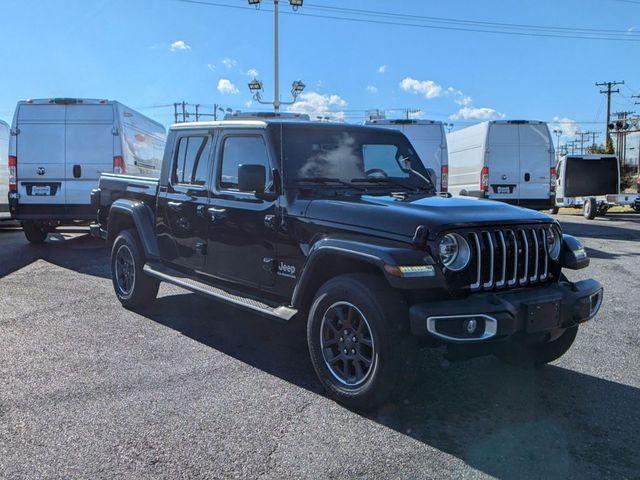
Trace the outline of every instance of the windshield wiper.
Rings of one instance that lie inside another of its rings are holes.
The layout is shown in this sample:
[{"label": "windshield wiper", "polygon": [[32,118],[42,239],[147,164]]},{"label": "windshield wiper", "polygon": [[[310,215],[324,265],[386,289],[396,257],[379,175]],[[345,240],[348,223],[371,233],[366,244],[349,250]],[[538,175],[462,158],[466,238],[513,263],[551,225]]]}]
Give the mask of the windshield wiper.
[{"label": "windshield wiper", "polygon": [[358,183],[366,183],[383,184],[381,183],[387,184],[394,185],[403,189],[404,190],[420,191],[420,188],[407,185],[401,183],[390,179],[385,177],[375,177],[373,178],[357,178],[351,179],[351,182]]},{"label": "windshield wiper", "polygon": [[344,181],[338,178],[324,177],[299,177],[293,179],[294,182],[299,183],[310,183],[329,184],[334,183],[361,191],[367,190],[363,188],[346,181]]}]

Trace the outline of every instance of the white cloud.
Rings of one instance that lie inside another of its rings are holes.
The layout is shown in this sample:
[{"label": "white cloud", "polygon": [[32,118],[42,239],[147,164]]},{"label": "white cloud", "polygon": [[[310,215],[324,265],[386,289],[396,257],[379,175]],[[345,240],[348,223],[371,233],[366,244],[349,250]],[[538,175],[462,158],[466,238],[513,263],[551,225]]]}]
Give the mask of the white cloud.
[{"label": "white cloud", "polygon": [[345,121],[345,112],[332,110],[331,107],[338,107],[339,108],[347,106],[347,102],[338,95],[325,95],[312,91],[303,93],[298,97],[298,101],[288,108],[290,112],[308,114],[313,118],[317,116],[328,117],[335,121]]},{"label": "white cloud", "polygon": [[549,130],[562,130],[562,137],[575,137],[577,132],[581,130],[581,126],[574,120],[568,117],[564,117],[554,116],[552,123],[549,124]]},{"label": "white cloud", "polygon": [[208,62],[207,67],[210,71],[215,71],[216,69],[216,65],[209,63]]},{"label": "white cloud", "polygon": [[501,113],[496,110],[492,108],[484,107],[476,108],[468,106],[465,106],[460,109],[454,114],[452,114],[449,118],[453,120],[491,120],[505,118],[505,114]]},{"label": "white cloud", "polygon": [[182,40],[176,40],[171,44],[169,48],[171,52],[180,51],[184,51],[191,50],[191,46],[184,41]]},{"label": "white cloud", "polygon": [[387,69],[387,65],[380,65],[378,69],[378,73],[385,73]]},{"label": "white cloud", "polygon": [[372,85],[368,85],[366,88],[367,92],[372,93],[376,93],[378,92],[378,88]]},{"label": "white cloud", "polygon": [[218,91],[223,94],[230,94],[234,95],[239,93],[238,89],[230,80],[226,79],[220,79],[217,86]]},{"label": "white cloud", "polygon": [[470,96],[466,96],[461,93],[463,92],[459,92],[460,97],[453,101],[459,105],[463,106],[467,106],[471,105],[472,101],[472,99]]},{"label": "white cloud", "polygon": [[631,26],[633,27],[629,27],[627,30],[628,34],[629,33],[635,32],[636,28],[635,26]]},{"label": "white cloud", "polygon": [[400,87],[404,91],[422,95],[428,99],[437,98],[443,94],[443,87],[430,80],[424,80],[422,81],[414,79],[410,77],[405,77],[400,83]]},{"label": "white cloud", "polygon": [[259,73],[257,69],[253,68],[250,68],[246,73],[247,76],[251,78],[257,78],[259,75]]},{"label": "white cloud", "polygon": [[229,69],[236,67],[238,63],[237,60],[229,58],[230,57],[226,57],[220,62]]}]

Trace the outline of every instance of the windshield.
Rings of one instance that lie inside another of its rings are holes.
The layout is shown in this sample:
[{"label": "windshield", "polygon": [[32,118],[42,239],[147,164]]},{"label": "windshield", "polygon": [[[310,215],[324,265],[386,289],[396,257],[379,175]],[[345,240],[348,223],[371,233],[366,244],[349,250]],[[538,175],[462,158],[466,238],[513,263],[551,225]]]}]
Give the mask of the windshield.
[{"label": "windshield", "polygon": [[289,185],[305,181],[324,180],[324,185],[359,186],[366,184],[389,185],[395,188],[431,188],[429,181],[421,177],[428,177],[427,172],[408,140],[401,133],[356,127],[329,125],[304,125],[282,124],[282,148],[285,182]]}]

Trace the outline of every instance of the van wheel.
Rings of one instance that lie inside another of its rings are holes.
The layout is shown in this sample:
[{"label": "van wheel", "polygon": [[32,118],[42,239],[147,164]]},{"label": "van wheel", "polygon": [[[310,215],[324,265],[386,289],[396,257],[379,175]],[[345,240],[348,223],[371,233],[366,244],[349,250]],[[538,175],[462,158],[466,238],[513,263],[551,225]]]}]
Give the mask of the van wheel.
[{"label": "van wheel", "polygon": [[23,222],[22,226],[25,236],[29,242],[36,244],[40,244],[44,243],[47,237],[49,232],[47,228],[43,225],[39,223],[35,222]]},{"label": "van wheel", "polygon": [[549,209],[549,213],[554,214],[552,215],[557,215],[559,211],[559,207],[558,206],[554,206]]},{"label": "van wheel", "polygon": [[400,391],[399,387],[406,388],[415,370],[413,363],[417,349],[414,339],[408,335],[408,308],[403,298],[382,279],[370,274],[350,274],[336,277],[324,284],[317,293],[309,312],[307,328],[307,341],[313,366],[318,377],[329,394],[339,402],[349,407],[362,410],[370,410],[387,402]]},{"label": "van wheel", "polygon": [[147,275],[143,271],[145,258],[135,230],[131,229],[120,232],[113,245],[111,256],[111,264],[112,280],[115,292],[118,299],[124,307],[133,309],[147,306],[155,300],[159,287],[160,282],[156,279]]},{"label": "van wheel", "polygon": [[506,363],[517,366],[524,367],[532,367],[541,366],[556,360],[563,356],[570,348],[573,344],[576,338],[578,331],[578,325],[565,330],[559,337],[552,341],[531,345],[519,346],[502,353],[498,357]]},{"label": "van wheel", "polygon": [[595,218],[597,214],[598,210],[597,203],[595,198],[592,197],[585,200],[583,208],[583,214],[584,218],[591,220]]}]

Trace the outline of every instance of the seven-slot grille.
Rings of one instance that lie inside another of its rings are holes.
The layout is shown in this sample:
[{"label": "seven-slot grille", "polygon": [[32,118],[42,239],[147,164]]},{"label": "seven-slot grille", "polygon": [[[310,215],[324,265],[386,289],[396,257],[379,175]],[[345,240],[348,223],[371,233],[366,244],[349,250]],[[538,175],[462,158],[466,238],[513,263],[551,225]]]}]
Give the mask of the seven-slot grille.
[{"label": "seven-slot grille", "polygon": [[471,249],[471,262],[468,268],[472,269],[472,276],[474,280],[470,285],[471,291],[511,288],[546,282],[551,278],[550,270],[552,261],[548,254],[547,231],[548,225],[543,226],[527,226],[508,228],[479,230],[474,232],[469,232],[466,236]]}]

